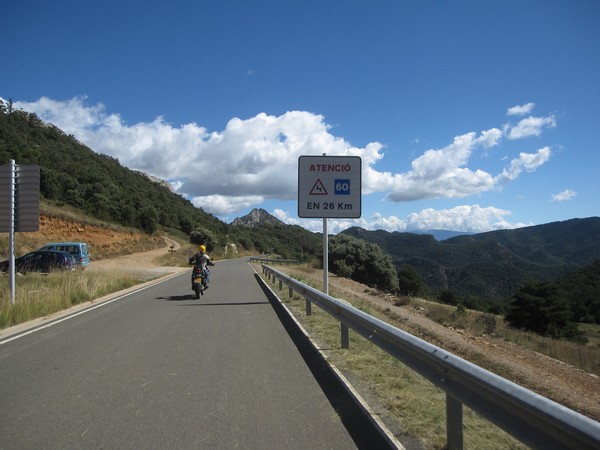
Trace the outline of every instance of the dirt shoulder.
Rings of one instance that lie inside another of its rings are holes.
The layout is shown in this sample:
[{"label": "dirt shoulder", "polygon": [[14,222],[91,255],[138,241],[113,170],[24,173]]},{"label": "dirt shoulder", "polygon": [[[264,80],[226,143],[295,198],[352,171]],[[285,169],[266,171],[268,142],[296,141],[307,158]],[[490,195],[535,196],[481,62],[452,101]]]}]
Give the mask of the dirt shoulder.
[{"label": "dirt shoulder", "polygon": [[171,251],[175,252],[181,247],[179,243],[171,239],[164,237],[164,246],[156,249],[103,259],[93,261],[86,270],[95,271],[102,271],[100,270],[127,272],[132,274],[141,279],[147,279],[159,277],[170,274],[190,270],[183,267],[161,265],[155,261]]},{"label": "dirt shoulder", "polygon": [[[345,293],[351,298],[358,297],[394,318],[397,327],[484,368],[498,375],[591,418],[600,422],[600,377],[585,372],[572,366],[491,335],[477,336],[463,330],[456,330],[440,324],[427,317],[425,311],[410,306],[395,306],[391,298],[372,294],[370,289],[359,283],[332,275],[329,279],[330,287],[338,292]],[[318,283],[322,282],[322,271],[310,274],[284,265],[280,270],[290,275],[313,279]]]}]

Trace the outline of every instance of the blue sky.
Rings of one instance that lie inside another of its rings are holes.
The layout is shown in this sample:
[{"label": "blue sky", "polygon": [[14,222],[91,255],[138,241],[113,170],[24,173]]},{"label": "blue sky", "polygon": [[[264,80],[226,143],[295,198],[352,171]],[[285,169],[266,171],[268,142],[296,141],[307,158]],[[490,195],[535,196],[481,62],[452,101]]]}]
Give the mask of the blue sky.
[{"label": "blue sky", "polygon": [[443,1],[341,0],[112,1],[20,1],[0,4],[3,30],[0,46],[0,98],[13,100],[17,107],[38,114],[98,152],[116,157],[123,165],[169,181],[177,191],[227,223],[259,206],[287,222],[321,232],[321,219],[299,219],[297,207],[298,157],[302,155],[362,156],[362,218],[329,221],[328,230],[335,233],[350,226],[397,231],[444,229],[477,232],[600,215],[599,148],[600,106],[600,2],[593,0]]}]

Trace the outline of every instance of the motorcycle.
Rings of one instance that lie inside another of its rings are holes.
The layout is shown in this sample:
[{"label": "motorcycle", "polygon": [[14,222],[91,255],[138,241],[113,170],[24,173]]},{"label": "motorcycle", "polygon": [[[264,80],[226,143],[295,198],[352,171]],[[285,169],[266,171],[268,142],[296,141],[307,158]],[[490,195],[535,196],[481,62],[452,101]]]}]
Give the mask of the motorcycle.
[{"label": "motorcycle", "polygon": [[196,295],[196,299],[199,299],[201,295],[204,295],[204,291],[208,288],[206,281],[208,275],[206,272],[209,270],[198,266],[193,267],[192,280],[193,289]]}]

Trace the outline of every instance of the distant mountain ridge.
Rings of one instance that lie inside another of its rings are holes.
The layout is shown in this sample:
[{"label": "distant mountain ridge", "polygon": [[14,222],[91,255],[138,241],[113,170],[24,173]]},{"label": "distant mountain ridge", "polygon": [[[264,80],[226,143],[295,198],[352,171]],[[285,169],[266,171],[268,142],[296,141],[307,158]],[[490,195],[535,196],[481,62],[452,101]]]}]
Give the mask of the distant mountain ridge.
[{"label": "distant mountain ridge", "polygon": [[412,233],[387,232],[382,230],[370,231],[355,227],[341,232],[374,243],[391,256],[397,268],[405,264],[412,266],[418,271],[428,288],[433,291],[448,289],[462,295],[476,295],[491,300],[502,300],[512,295],[521,283],[528,279],[552,280],[600,260],[600,217],[576,219],[510,230],[501,230],[466,236],[459,236],[437,242],[432,235],[420,235]]},{"label": "distant mountain ridge", "polygon": [[[40,193],[45,201],[78,209],[90,217],[142,230],[149,234],[162,230],[176,230],[188,236],[195,230],[211,232],[220,246],[232,242],[245,249],[278,254],[285,258],[306,261],[322,256],[321,236],[296,225],[287,225],[263,209],[255,209],[249,214],[228,225],[170,190],[165,183],[121,166],[118,160],[94,152],[54,126],[43,123],[35,114],[16,111],[9,113],[0,105],[0,165],[14,159],[19,164],[38,164],[41,170]],[[424,235],[351,228],[343,232],[377,244],[391,256],[397,268],[408,263],[418,270],[431,292],[450,289],[461,295],[478,295],[488,299],[503,299],[514,293],[518,285],[528,278],[555,279],[600,259],[600,217],[578,219],[512,230],[503,230],[467,236],[445,238],[433,232]]]},{"label": "distant mountain ridge", "polygon": [[255,208],[248,214],[242,217],[234,219],[234,220],[231,224],[235,226],[254,227],[262,225],[278,225],[285,226],[286,224],[269,213],[265,210],[261,208]]},{"label": "distant mountain ridge", "polygon": [[449,239],[454,237],[466,235],[471,235],[475,233],[467,232],[457,231],[441,229],[428,229],[426,230],[406,230],[407,233],[411,233],[423,235],[428,234],[432,235],[437,241],[441,241]]}]

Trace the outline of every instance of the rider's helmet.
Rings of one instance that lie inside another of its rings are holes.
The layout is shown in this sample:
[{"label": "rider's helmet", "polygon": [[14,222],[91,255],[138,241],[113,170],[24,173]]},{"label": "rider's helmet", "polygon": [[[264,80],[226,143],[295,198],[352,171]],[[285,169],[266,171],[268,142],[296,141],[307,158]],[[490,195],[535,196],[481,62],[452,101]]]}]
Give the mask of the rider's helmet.
[{"label": "rider's helmet", "polygon": [[204,245],[200,245],[198,248],[199,251],[203,253],[207,252],[206,251],[206,247]]}]

